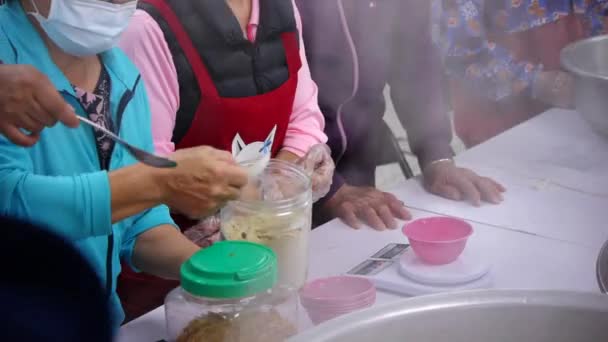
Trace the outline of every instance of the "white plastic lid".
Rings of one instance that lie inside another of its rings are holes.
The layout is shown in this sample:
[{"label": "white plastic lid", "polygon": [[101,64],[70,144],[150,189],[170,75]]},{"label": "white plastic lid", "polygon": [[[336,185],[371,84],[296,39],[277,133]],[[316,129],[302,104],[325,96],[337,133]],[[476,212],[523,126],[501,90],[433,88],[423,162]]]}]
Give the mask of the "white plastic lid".
[{"label": "white plastic lid", "polygon": [[420,260],[410,248],[405,251],[402,256],[399,263],[399,272],[402,276],[410,279],[422,284],[433,286],[442,286],[459,285],[475,281],[481,278],[490,271],[490,264],[470,249],[466,249],[460,257],[455,261],[449,264],[443,265],[433,265],[427,264]]}]

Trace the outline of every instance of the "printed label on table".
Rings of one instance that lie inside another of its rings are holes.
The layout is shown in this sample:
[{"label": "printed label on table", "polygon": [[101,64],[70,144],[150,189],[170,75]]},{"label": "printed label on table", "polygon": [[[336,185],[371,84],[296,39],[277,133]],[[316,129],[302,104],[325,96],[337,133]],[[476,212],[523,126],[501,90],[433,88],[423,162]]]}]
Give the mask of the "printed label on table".
[{"label": "printed label on table", "polygon": [[350,270],[347,274],[362,276],[371,276],[377,274],[388,267],[393,264],[394,261],[390,260],[367,260]]},{"label": "printed label on table", "polygon": [[408,244],[391,243],[370,257],[370,259],[393,260],[402,255],[409,246]]}]

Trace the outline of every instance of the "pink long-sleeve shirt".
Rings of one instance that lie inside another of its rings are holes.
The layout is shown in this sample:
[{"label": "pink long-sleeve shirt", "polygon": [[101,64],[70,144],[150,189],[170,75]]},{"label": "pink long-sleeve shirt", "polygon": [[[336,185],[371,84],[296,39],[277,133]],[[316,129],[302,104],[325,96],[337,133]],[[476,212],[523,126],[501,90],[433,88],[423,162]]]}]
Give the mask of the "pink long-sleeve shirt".
[{"label": "pink long-sleeve shirt", "polygon": [[[180,103],[178,77],[171,53],[162,31],[154,19],[145,11],[137,10],[128,27],[121,38],[119,45],[134,62],[140,71],[148,92],[152,114],[152,130],[156,152],[164,156],[176,150],[172,138],[177,113]],[[318,89],[311,77],[301,34],[301,21],[299,13],[294,2],[294,12],[297,28],[300,33],[300,57],[302,61],[302,66],[298,73],[298,81],[293,108],[282,149],[300,156],[304,155],[312,145],[326,142],[327,138],[324,132],[324,117],[318,105]],[[259,0],[252,0],[252,6],[250,18],[245,36],[254,41],[259,21]]]}]

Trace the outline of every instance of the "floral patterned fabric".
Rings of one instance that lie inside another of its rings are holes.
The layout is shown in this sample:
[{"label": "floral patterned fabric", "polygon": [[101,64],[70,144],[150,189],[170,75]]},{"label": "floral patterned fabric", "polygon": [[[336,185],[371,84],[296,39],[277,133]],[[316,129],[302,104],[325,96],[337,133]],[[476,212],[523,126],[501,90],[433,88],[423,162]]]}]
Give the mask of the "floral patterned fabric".
[{"label": "floral patterned fabric", "polygon": [[585,23],[586,35],[594,35],[605,33],[604,18],[607,14],[608,0],[441,0],[442,10],[440,17],[440,42],[444,56],[447,70],[452,78],[465,78],[467,83],[492,100],[500,100],[517,93],[530,92],[532,82],[538,73],[543,70],[543,65],[524,60],[518,60],[509,49],[494,42],[491,37],[508,35],[530,30],[572,15],[580,16]]},{"label": "floral patterned fabric", "polygon": [[[87,114],[90,120],[115,133],[115,129],[110,110],[110,103],[109,103],[111,88],[110,78],[106,70],[102,66],[102,69],[99,80],[93,93],[88,92],[73,85],[73,87],[80,103]],[[100,167],[105,170],[109,170],[109,165],[110,159],[115,143],[112,139],[100,130],[94,129],[95,138],[100,162]]]}]

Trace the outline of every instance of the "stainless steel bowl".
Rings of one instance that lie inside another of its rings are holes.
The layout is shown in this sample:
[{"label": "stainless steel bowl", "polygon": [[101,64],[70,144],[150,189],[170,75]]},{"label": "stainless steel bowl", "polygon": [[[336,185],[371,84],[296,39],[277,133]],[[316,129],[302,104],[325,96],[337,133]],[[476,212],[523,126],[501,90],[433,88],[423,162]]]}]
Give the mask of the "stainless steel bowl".
[{"label": "stainless steel bowl", "polygon": [[590,342],[608,341],[608,296],[600,294],[559,291],[497,290],[484,290],[416,297],[344,316],[322,324],[313,329],[291,339],[287,342],[367,342],[371,341],[394,342],[414,341],[459,342]]},{"label": "stainless steel bowl", "polygon": [[577,111],[588,121],[593,129],[608,138],[608,35],[604,35],[579,41],[569,45],[561,51],[561,62],[564,68],[575,76],[575,103]]},{"label": "stainless steel bowl", "polygon": [[600,252],[597,260],[596,269],[598,283],[601,291],[608,294],[608,240],[603,246]]}]

